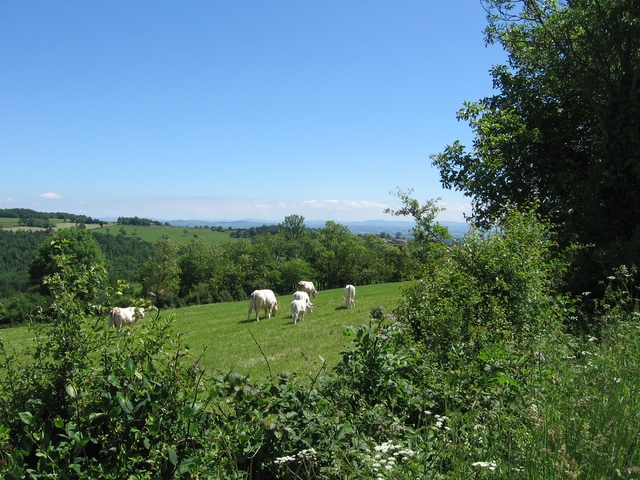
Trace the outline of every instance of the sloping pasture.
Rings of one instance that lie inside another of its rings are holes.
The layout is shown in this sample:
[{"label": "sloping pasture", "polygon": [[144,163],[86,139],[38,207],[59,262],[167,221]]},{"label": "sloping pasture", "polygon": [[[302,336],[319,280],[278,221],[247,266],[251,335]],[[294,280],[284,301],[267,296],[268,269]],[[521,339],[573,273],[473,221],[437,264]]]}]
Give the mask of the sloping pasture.
[{"label": "sloping pasture", "polygon": [[[204,352],[200,363],[210,375],[220,372],[227,372],[232,369],[256,379],[271,372],[274,376],[283,371],[295,371],[302,375],[315,374],[321,365],[319,355],[325,359],[329,368],[334,367],[341,358],[340,353],[349,343],[349,338],[344,335],[347,326],[357,326],[368,322],[372,308],[381,306],[389,314],[399,299],[401,283],[357,286],[356,306],[348,310],[344,306],[342,288],[320,291],[318,297],[313,300],[315,310],[295,325],[292,320],[290,310],[291,295],[278,295],[280,306],[277,316],[255,322],[255,311],[247,322],[248,301],[232,302],[203,305],[160,311],[161,316],[176,315],[174,331],[181,334],[182,350],[188,349],[194,357]],[[22,351],[26,345],[31,343],[34,334],[25,326],[0,329],[0,337],[9,351]],[[135,335],[143,319],[131,328],[131,334]],[[119,334],[128,334],[126,327]],[[102,321],[107,328],[106,316]],[[115,330],[111,330],[113,336],[118,335]]]},{"label": "sloping pasture", "polygon": [[136,226],[128,225],[108,224],[101,228],[96,229],[95,232],[103,234],[118,235],[122,228],[127,236],[131,236],[139,238],[150,243],[154,243],[159,239],[164,236],[168,237],[173,243],[185,243],[197,237],[201,239],[208,244],[218,244],[227,241],[233,241],[238,240],[229,236],[229,231],[219,232],[204,228],[174,227],[158,225],[156,226]]},{"label": "sloping pasture", "polygon": [[[85,227],[98,233],[105,234],[115,235],[119,234],[121,230],[124,230],[126,236],[131,236],[139,238],[150,243],[154,243],[159,239],[164,236],[168,237],[173,243],[184,243],[196,238],[200,238],[207,244],[218,244],[227,241],[235,241],[238,239],[230,237],[230,231],[226,230],[220,232],[211,230],[207,228],[177,227],[160,225],[152,226],[143,226],[121,225],[114,223],[106,224],[102,227],[98,224],[86,224]],[[29,227],[19,224],[19,219],[15,218],[0,217],[0,228],[10,231],[24,230],[25,231],[42,231],[46,229],[39,227]],[[54,224],[53,229],[58,230],[66,228],[74,228],[79,224],[72,222],[64,222],[63,220],[51,218],[50,222]]]}]

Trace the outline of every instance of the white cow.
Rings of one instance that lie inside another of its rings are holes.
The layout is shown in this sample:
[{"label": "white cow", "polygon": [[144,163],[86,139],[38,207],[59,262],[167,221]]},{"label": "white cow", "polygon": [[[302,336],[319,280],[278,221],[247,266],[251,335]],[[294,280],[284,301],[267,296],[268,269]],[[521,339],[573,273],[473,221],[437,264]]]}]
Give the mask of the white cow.
[{"label": "white cow", "polygon": [[312,305],[308,302],[304,300],[293,300],[291,303],[291,315],[295,325],[297,323],[298,319],[302,321],[304,319],[304,315],[312,311]]},{"label": "white cow", "polygon": [[356,288],[352,285],[350,284],[346,286],[344,290],[344,294],[345,308],[349,308],[355,305],[355,300]]},{"label": "white cow", "polygon": [[303,291],[295,291],[293,295],[293,300],[301,300],[311,307],[311,312],[314,305],[311,302],[308,293]]},{"label": "white cow", "polygon": [[124,326],[131,326],[139,318],[144,318],[144,308],[128,307],[125,308],[121,307],[114,307],[109,313],[109,329],[114,327],[120,330]]},{"label": "white cow", "polygon": [[259,321],[259,310],[265,310],[268,319],[272,315],[276,316],[279,305],[273,291],[268,289],[262,290],[255,290],[250,296],[248,314],[248,321],[254,308],[256,312],[256,321]]},{"label": "white cow", "polygon": [[299,281],[298,283],[297,290],[299,291],[303,291],[310,295],[314,297],[317,297],[318,293],[315,288],[313,283],[309,281]]}]

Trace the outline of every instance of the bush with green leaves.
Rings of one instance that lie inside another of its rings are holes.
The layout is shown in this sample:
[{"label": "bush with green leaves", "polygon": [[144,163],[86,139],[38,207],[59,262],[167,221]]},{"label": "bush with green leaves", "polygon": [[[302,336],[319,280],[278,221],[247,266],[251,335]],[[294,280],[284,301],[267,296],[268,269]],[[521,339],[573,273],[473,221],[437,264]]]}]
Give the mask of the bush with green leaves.
[{"label": "bush with green leaves", "polygon": [[51,309],[44,312],[50,321],[32,326],[35,338],[30,361],[21,362],[5,345],[1,345],[3,375],[0,381],[0,441],[3,454],[0,470],[7,478],[171,478],[195,469],[195,451],[202,446],[198,440],[205,419],[204,406],[197,400],[202,373],[193,368],[184,367],[179,360],[183,353],[170,337],[171,319],[147,318],[135,329],[106,329],[102,305],[87,303],[106,284],[106,273],[99,264],[79,269],[74,257],[55,241],[51,245],[55,270],[44,280],[53,298]]},{"label": "bush with green leaves", "polygon": [[455,363],[461,349],[471,350],[475,356],[487,345],[512,339],[523,349],[544,331],[557,326],[558,315],[565,304],[555,293],[564,269],[562,262],[554,258],[553,251],[554,243],[548,227],[537,219],[534,213],[513,211],[491,231],[472,230],[465,238],[463,242],[433,262],[428,276],[407,288],[404,294],[404,302],[396,314],[410,325],[415,339],[423,344],[425,349],[437,361]]}]

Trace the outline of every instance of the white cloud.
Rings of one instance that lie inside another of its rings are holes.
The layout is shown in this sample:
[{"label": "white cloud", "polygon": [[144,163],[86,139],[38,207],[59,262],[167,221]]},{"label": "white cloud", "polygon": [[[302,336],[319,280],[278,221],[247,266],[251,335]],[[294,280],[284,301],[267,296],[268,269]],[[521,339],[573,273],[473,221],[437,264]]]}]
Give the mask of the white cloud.
[{"label": "white cloud", "polygon": [[359,211],[368,210],[377,211],[380,216],[383,210],[389,206],[383,203],[366,201],[336,200],[325,200],[323,201],[311,200],[301,202],[301,206],[305,208],[308,207],[321,210],[334,211]]},{"label": "white cloud", "polygon": [[39,195],[40,198],[55,199],[59,199],[63,198],[62,195],[52,192],[47,192],[49,193],[44,193]]},{"label": "white cloud", "polygon": [[439,202],[438,205],[446,209],[438,214],[438,219],[442,221],[453,221],[464,222],[464,215],[470,215],[472,211],[471,203],[455,203]]}]

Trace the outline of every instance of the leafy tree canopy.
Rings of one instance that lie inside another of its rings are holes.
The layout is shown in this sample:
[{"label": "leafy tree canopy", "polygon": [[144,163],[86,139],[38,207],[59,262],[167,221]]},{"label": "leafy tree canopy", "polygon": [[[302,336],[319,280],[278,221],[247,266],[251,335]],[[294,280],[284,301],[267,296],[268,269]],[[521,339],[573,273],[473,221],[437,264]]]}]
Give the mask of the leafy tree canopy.
[{"label": "leafy tree canopy", "polygon": [[104,264],[104,259],[101,249],[92,234],[86,229],[70,228],[54,232],[45,239],[35,252],[33,261],[29,269],[29,277],[32,285],[40,286],[46,294],[47,287],[43,283],[44,278],[55,273],[57,264],[54,260],[55,255],[63,254],[73,258],[73,268],[78,272],[88,270],[98,264]]},{"label": "leafy tree canopy", "polygon": [[456,141],[431,159],[440,170],[443,186],[462,191],[473,199],[474,219],[485,226],[502,217],[513,206],[538,205],[539,212],[554,222],[561,246],[576,242],[595,246],[583,260],[583,265],[599,265],[597,275],[620,263],[636,263],[640,258],[640,58],[640,3],[634,0],[482,0],[488,13],[487,42],[501,44],[508,54],[508,64],[493,67],[492,75],[497,94],[474,103],[466,102],[457,117],[469,123],[476,136],[470,151]]}]

